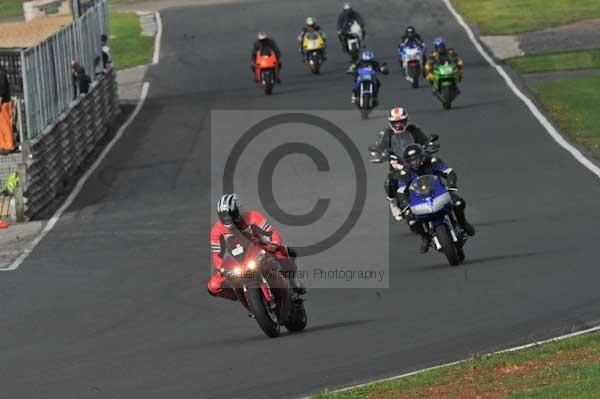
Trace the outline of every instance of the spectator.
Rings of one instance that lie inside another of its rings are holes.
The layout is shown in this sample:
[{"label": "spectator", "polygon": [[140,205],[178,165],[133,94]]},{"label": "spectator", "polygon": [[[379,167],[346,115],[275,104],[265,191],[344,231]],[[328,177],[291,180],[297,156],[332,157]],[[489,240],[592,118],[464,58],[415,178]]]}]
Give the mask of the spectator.
[{"label": "spectator", "polygon": [[82,94],[87,94],[92,80],[89,75],[87,75],[84,68],[80,66],[79,68],[78,75],[77,74],[78,79],[79,93]]},{"label": "spectator", "polygon": [[71,64],[72,85],[73,87],[73,99],[76,99],[78,94],[78,75],[79,65],[77,61],[72,59]]},{"label": "spectator", "polygon": [[102,57],[98,56],[94,58],[94,79],[100,79],[104,76],[105,76],[103,67],[101,63],[101,61]]},{"label": "spectator", "polygon": [[15,150],[14,132],[13,131],[12,105],[10,85],[8,78],[8,73],[4,67],[0,64],[0,154],[7,154]]},{"label": "spectator", "polygon": [[71,70],[72,74],[72,79],[74,94],[74,99],[76,99],[78,94],[84,94],[88,93],[90,85],[92,81],[90,77],[86,74],[85,69],[74,60],[72,60],[72,66]]},{"label": "spectator", "polygon": [[112,59],[110,47],[108,45],[108,39],[107,35],[103,34],[102,33],[101,38],[102,62],[105,75],[106,75],[110,72],[113,67],[113,61]]}]

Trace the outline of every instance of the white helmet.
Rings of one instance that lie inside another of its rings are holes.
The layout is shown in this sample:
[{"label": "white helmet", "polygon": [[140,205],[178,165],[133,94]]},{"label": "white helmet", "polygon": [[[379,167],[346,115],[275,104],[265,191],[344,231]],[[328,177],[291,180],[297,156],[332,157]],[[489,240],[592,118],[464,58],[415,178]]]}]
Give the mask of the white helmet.
[{"label": "white helmet", "polygon": [[388,117],[389,127],[396,133],[401,133],[405,132],[408,125],[408,114],[404,108],[400,107],[397,107],[390,110]]},{"label": "white helmet", "polygon": [[225,228],[231,228],[235,225],[239,225],[242,219],[242,212],[238,194],[232,193],[234,194],[224,194],[219,200],[217,206],[217,213],[221,222]]},{"label": "white helmet", "polygon": [[351,10],[352,8],[350,3],[346,2],[345,4],[344,2],[343,9],[344,10]]},{"label": "white helmet", "polygon": [[267,38],[268,37],[266,33],[261,31],[262,32],[258,32],[257,37],[258,40],[263,40]]}]

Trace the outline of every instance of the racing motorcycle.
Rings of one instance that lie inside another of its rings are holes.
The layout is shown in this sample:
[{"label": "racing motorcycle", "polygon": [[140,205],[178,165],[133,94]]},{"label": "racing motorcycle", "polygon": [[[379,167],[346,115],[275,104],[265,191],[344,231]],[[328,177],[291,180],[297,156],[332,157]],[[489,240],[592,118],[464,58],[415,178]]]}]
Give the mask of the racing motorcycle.
[{"label": "racing motorcycle", "polygon": [[320,74],[320,68],[323,62],[323,51],[326,45],[322,33],[315,31],[307,32],[304,36],[302,45],[305,56],[305,62],[308,66],[313,74]]},{"label": "racing motorcycle", "polygon": [[438,99],[442,102],[443,108],[447,110],[451,109],[452,103],[459,93],[458,85],[460,73],[456,64],[447,62],[436,66],[433,71],[433,82],[432,82],[434,93]]},{"label": "racing motorcycle", "polygon": [[411,82],[413,88],[419,88],[419,80],[423,70],[423,60],[424,48],[413,43],[411,46],[405,46],[398,48],[398,55],[402,61],[403,73],[405,79]]},{"label": "racing motorcycle", "polygon": [[276,337],[280,335],[280,325],[284,326],[291,332],[301,331],[306,327],[307,317],[302,298],[293,290],[289,281],[280,270],[280,264],[273,254],[265,251],[259,242],[250,240],[242,233],[238,231],[225,238],[225,244],[226,250],[223,258],[223,262],[218,272],[227,279],[228,286],[233,289],[238,299],[247,305],[251,315],[265,334],[270,337]]},{"label": "racing motorcycle", "polygon": [[425,230],[431,237],[431,245],[438,251],[444,253],[449,265],[456,266],[465,260],[464,245],[468,237],[460,227],[454,217],[452,201],[448,189],[436,175],[423,175],[414,180],[409,186],[409,205],[411,212],[417,217],[417,223],[422,223]]},{"label": "racing motorcycle", "polygon": [[256,53],[255,66],[256,81],[261,85],[266,95],[270,95],[276,82],[277,72],[279,68],[278,60],[275,53],[270,48],[263,48]]},{"label": "racing motorcycle", "polygon": [[346,29],[342,33],[345,45],[345,50],[351,55],[352,62],[356,62],[359,57],[360,50],[363,46],[362,39],[363,41],[363,32],[362,28],[358,22],[354,20],[349,20],[346,25]]},{"label": "racing motorcycle", "polygon": [[[377,98],[375,98],[376,86],[377,82],[376,77],[376,71],[370,66],[362,66],[356,72],[356,79],[354,84],[354,88],[358,88],[358,96],[356,101],[356,105],[360,112],[362,119],[368,119],[370,112],[375,108],[378,103]],[[390,72],[385,68],[386,64],[382,63],[381,65],[383,73],[387,75]],[[348,71],[349,75],[354,73],[354,67],[353,67]]]}]

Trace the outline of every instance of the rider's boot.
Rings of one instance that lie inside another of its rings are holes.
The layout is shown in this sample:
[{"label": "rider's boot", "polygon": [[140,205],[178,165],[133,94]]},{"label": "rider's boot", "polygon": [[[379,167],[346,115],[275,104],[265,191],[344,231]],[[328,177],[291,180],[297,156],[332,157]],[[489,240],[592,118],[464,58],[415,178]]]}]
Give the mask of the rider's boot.
[{"label": "rider's boot", "polygon": [[307,291],[303,284],[294,277],[296,276],[290,276],[288,279],[292,288],[294,292],[300,295],[306,294]]},{"label": "rider's boot", "polygon": [[459,206],[455,206],[454,213],[455,213],[457,222],[468,236],[474,236],[475,234],[475,230],[473,226],[469,223],[468,223],[466,219],[464,207],[461,207],[459,203]]},{"label": "rider's boot", "polygon": [[427,253],[431,244],[431,239],[429,235],[424,229],[421,223],[414,221],[415,222],[411,224],[409,221],[410,230],[422,237],[422,241],[420,249],[420,253]]}]

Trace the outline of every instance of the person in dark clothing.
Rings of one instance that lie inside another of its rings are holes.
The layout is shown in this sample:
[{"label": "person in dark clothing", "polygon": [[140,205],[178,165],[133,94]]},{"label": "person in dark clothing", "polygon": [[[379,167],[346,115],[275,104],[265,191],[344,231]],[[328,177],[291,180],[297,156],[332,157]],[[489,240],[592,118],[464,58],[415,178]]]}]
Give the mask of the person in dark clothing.
[{"label": "person in dark clothing", "polygon": [[277,57],[278,65],[277,77],[276,78],[277,83],[281,83],[280,76],[280,71],[282,66],[281,57],[281,52],[275,41],[269,37],[265,32],[259,32],[257,35],[257,40],[254,42],[250,58],[251,69],[255,80],[256,54],[259,50],[267,48],[273,51]]},{"label": "person in dark clothing", "polygon": [[8,73],[4,67],[4,66],[0,65],[0,103],[3,103],[11,101],[11,94],[10,83],[8,77]]},{"label": "person in dark clothing", "polygon": [[73,60],[72,63],[72,68],[71,68],[73,84],[74,94],[74,99],[76,99],[79,94],[84,94],[88,93],[91,82],[91,78],[86,74],[85,70],[77,61]]},{"label": "person in dark clothing", "polygon": [[407,146],[404,151],[403,156],[403,166],[398,173],[399,177],[397,191],[399,205],[403,209],[404,215],[411,230],[422,237],[421,253],[427,252],[430,246],[430,237],[414,215],[410,210],[408,188],[413,181],[420,176],[427,175],[435,175],[441,178],[445,183],[448,188],[452,201],[454,214],[458,223],[467,235],[471,236],[475,235],[475,230],[473,226],[467,222],[465,214],[466,201],[457,194],[457,174],[440,158],[435,156],[427,155],[425,151],[421,145],[415,143]]},{"label": "person in dark clothing", "polygon": [[407,111],[401,107],[396,107],[390,110],[388,117],[388,128],[379,132],[377,141],[374,145],[368,146],[372,156],[371,163],[379,163],[383,160],[388,161],[388,175],[384,183],[387,198],[390,203],[390,209],[394,218],[399,221],[402,220],[401,210],[397,202],[396,191],[398,184],[398,180],[397,171],[400,167],[401,155],[409,144],[417,143],[425,147],[431,145],[431,138],[424,133],[421,129],[414,124],[408,124],[409,117]]},{"label": "person in dark clothing", "polygon": [[109,73],[113,66],[113,62],[110,48],[108,45],[108,39],[107,35],[103,34],[101,36],[101,51],[102,63],[105,75]]},{"label": "person in dark clothing", "polygon": [[344,3],[343,10],[339,16],[337,21],[336,26],[338,37],[344,51],[348,51],[345,44],[345,33],[348,28],[349,22],[355,21],[359,24],[362,29],[362,40],[364,40],[366,33],[365,27],[365,23],[363,19],[359,13],[352,9],[351,5],[348,3]]},{"label": "person in dark clothing", "polygon": [[339,34],[342,32],[349,21],[355,21],[362,27],[363,39],[366,33],[365,28],[365,23],[363,19],[359,13],[352,9],[351,5],[349,3],[345,3],[343,7],[343,11],[339,16],[337,21],[336,28]]},{"label": "person in dark clothing", "polygon": [[422,47],[425,47],[425,43],[422,38],[420,34],[416,32],[415,28],[411,26],[408,26],[405,31],[405,32],[401,38],[400,42],[399,47],[405,46],[409,41],[413,41],[418,45]]},{"label": "person in dark clothing", "polygon": [[[370,51],[364,51],[360,60],[356,63],[351,65],[347,72],[352,74],[354,78],[353,92],[351,100],[351,104],[355,104],[358,98],[359,92],[359,85],[357,80],[359,68],[369,67],[375,71],[383,73],[385,75],[389,74],[389,71],[384,63],[380,63],[374,59],[374,54]],[[373,98],[374,101],[373,106],[377,106],[378,102],[378,95],[381,84],[378,78],[375,78]]]},{"label": "person in dark clothing", "polygon": [[[322,31],[320,26],[316,23],[316,19],[312,17],[308,17],[306,20],[306,26],[302,28],[300,35],[298,36],[299,50],[305,60],[307,55],[304,51],[303,45],[303,41],[306,34],[310,32],[317,32],[320,34],[324,41],[326,41],[326,34]],[[326,53],[326,49],[322,47],[321,52],[324,61],[327,60]]]},{"label": "person in dark clothing", "polygon": [[[398,55],[406,47],[411,47],[415,46],[423,49],[422,65],[424,66],[427,60],[425,51],[426,45],[420,34],[416,31],[414,27],[408,26],[405,31],[402,37],[398,46]],[[401,68],[403,68],[402,58],[400,58],[399,61]],[[423,76],[426,77],[425,72],[423,72]]]}]

